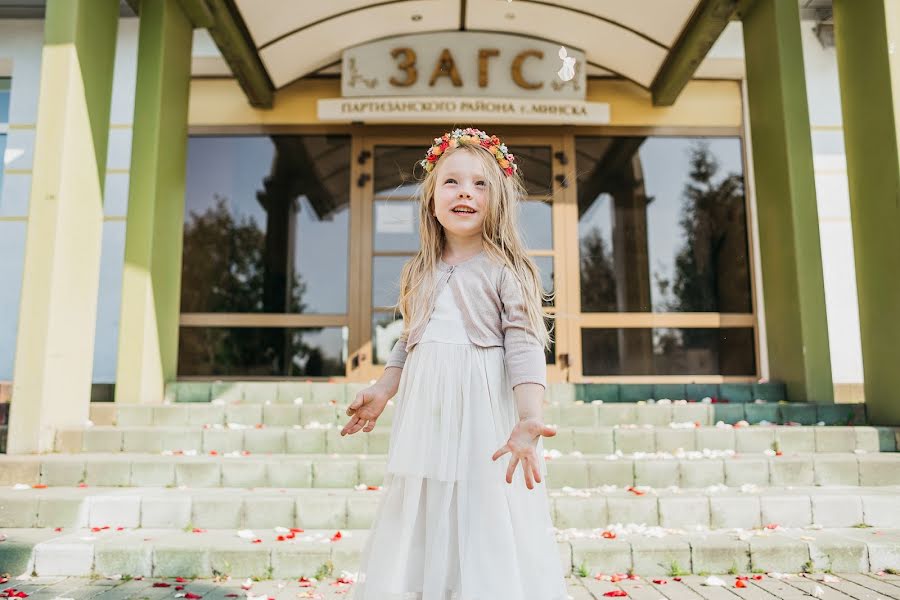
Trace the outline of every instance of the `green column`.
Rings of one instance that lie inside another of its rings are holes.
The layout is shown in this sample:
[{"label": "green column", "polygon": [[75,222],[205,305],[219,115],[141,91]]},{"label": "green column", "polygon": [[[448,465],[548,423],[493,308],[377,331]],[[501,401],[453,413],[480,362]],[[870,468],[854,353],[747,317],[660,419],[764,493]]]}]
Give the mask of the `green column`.
[{"label": "green column", "polygon": [[177,361],[186,160],[187,118],[190,78],[192,26],[177,0],[156,0],[141,4],[139,35],[137,79],[128,207],[115,401],[127,403],[157,403],[162,401],[164,383],[175,378]]},{"label": "green column", "polygon": [[49,0],[46,7],[45,38],[42,54],[34,159],[16,351],[8,449],[9,454],[52,452],[55,429],[66,426],[81,426],[88,420],[103,217],[102,192],[105,170],[119,1],[115,0]]},{"label": "green column", "polygon": [[798,6],[796,2],[780,0],[757,0],[743,16],[746,70],[758,220],[766,329],[771,379],[785,381],[790,400],[833,403],[833,392],[808,108],[805,82]]},{"label": "green column", "polygon": [[900,425],[900,365],[897,360],[897,344],[900,339],[900,195],[900,130],[897,125],[900,114],[900,58],[893,46],[900,42],[900,2],[892,0],[834,0],[835,35],[840,84],[859,308],[866,402],[870,421],[882,425]]}]

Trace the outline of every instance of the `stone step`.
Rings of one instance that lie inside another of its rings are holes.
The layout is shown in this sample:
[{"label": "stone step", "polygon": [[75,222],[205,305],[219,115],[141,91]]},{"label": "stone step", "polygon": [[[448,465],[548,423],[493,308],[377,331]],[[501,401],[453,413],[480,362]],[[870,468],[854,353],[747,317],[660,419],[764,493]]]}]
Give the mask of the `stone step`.
[{"label": "stone step", "polygon": [[[741,422],[806,425],[864,425],[865,417],[862,405],[836,405],[820,406],[809,404],[769,403],[733,404],[708,404],[696,402],[654,403],[612,403],[575,401],[566,403],[552,402],[543,407],[544,421],[562,426],[663,425],[690,423],[713,425],[720,421],[730,425]],[[319,397],[320,402],[312,402],[305,398],[302,403],[269,401],[258,403],[221,401],[201,403],[173,403],[154,405],[121,405],[113,403],[91,403],[90,420],[97,425],[146,426],[152,425],[175,426],[235,423],[245,425],[267,424],[272,425],[345,424],[349,419],[345,412],[348,401]],[[394,402],[390,401],[379,422],[389,422],[394,411]]]},{"label": "stone step", "polygon": [[[42,489],[0,489],[0,528],[70,528],[109,527],[143,528],[270,529],[278,526],[314,529],[342,528],[369,529],[382,493],[381,489],[287,488],[250,489],[244,488],[194,489],[74,487],[53,487]],[[595,488],[553,488],[548,491],[553,521],[557,528],[599,528],[622,524],[638,524],[690,531],[758,528],[777,524],[783,527],[877,527],[900,528],[900,513],[897,509],[899,486],[865,487],[726,488],[692,489],[621,488],[614,485]]]},{"label": "stone step", "polygon": [[[360,484],[381,485],[387,457],[362,454],[355,455],[289,454],[210,455],[81,453],[76,454],[20,455],[0,455],[0,485],[43,484],[50,486],[75,486],[82,482],[92,486],[124,486],[157,487],[185,485],[192,487],[311,487],[349,488]],[[554,455],[553,451],[546,451],[547,481],[553,487],[593,487],[604,485],[702,488],[712,485],[741,486],[745,484],[764,486],[809,485],[834,485],[867,486],[900,485],[900,453],[785,453],[779,457],[756,454],[737,455],[732,451],[687,452],[676,455]]]},{"label": "stone step", "polygon": [[[236,530],[206,530],[198,533],[170,529],[106,530],[95,532],[89,529],[56,532],[52,529],[5,529],[6,541],[0,544],[0,566],[10,574],[30,573],[38,577],[108,575],[203,578],[226,575],[264,579],[311,576],[324,571],[356,573],[361,552],[368,534],[367,530],[305,530],[288,540],[284,530],[250,531],[242,538]],[[855,573],[896,569],[900,561],[900,529],[832,529],[826,530],[784,529],[734,533],[692,533],[658,530],[621,531],[614,539],[603,538],[603,530],[569,529],[557,532],[557,545],[564,570],[582,569],[588,573],[633,573],[638,576],[669,576],[693,573],[829,571]]]},{"label": "stone step", "polygon": [[[79,427],[57,431],[55,447],[56,452],[132,452],[193,451],[206,454],[213,452],[222,453],[247,450],[252,453],[306,454],[311,453],[350,453],[387,454],[391,423],[381,421],[372,432],[341,436],[338,426],[327,428],[296,425],[268,425],[255,427],[211,425],[170,426],[166,425]],[[876,428],[863,426],[857,427],[829,426],[817,427],[791,426],[701,427],[689,424],[689,427],[657,426],[599,426],[581,427],[559,426],[556,436],[542,439],[545,449],[596,454],[647,452],[675,452],[679,450],[733,450],[740,453],[775,451],[788,452],[880,452],[879,432]]]}]

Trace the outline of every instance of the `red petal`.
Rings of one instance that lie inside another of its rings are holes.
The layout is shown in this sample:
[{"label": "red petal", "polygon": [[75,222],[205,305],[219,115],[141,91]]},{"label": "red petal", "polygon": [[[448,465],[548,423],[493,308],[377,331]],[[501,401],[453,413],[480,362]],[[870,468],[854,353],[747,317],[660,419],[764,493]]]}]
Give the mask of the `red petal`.
[{"label": "red petal", "polygon": [[677,582],[681,582],[682,580],[682,578],[680,577],[674,577],[673,579]]},{"label": "red petal", "polygon": [[602,533],[602,537],[606,539],[615,539],[617,535],[613,532],[609,531],[605,531]]},{"label": "red petal", "polygon": [[738,579],[735,583],[735,587],[738,588],[745,588],[747,587],[747,583],[743,580]]},{"label": "red petal", "polygon": [[754,575],[753,578],[755,580],[761,580],[763,579],[763,575],[757,574],[758,575]]},{"label": "red petal", "polygon": [[166,582],[154,582],[152,587],[157,588],[168,588],[172,585]]},{"label": "red petal", "polygon": [[[55,532],[62,532],[63,530],[62,526],[54,529]],[[4,580],[0,580],[0,583],[5,583],[6,581]]]},{"label": "red petal", "polygon": [[189,592],[185,594],[185,598],[189,600],[197,600],[201,598],[202,598],[202,596],[198,594],[190,592]]},{"label": "red petal", "polygon": [[176,591],[180,591],[185,589],[185,586],[183,586],[179,585],[181,586],[177,586],[174,588]]},{"label": "red petal", "polygon": [[667,584],[667,580],[663,579],[654,579],[652,580],[654,584]]},{"label": "red petal", "polygon": [[260,539],[256,539],[252,541],[253,544],[257,544],[262,543],[262,540]]},{"label": "red petal", "polygon": [[34,489],[44,489],[48,487],[46,484],[35,484],[31,487]]},{"label": "red petal", "polygon": [[626,597],[627,595],[626,591],[620,590],[612,590],[614,591],[610,591],[603,594],[605,597]]},{"label": "red petal", "polygon": [[122,531],[126,528],[122,527],[118,527],[117,526],[116,531]]},{"label": "red petal", "polygon": [[236,598],[240,596],[237,594],[228,594],[224,596],[227,598]]},{"label": "red petal", "polygon": [[286,539],[286,537],[282,535],[280,535],[276,537],[277,541],[285,541]]},{"label": "red petal", "polygon": [[331,541],[337,541],[341,539],[342,539],[342,535],[340,531],[338,531],[331,537]]},{"label": "red petal", "polygon": [[78,486],[80,488],[85,488],[89,486],[85,483],[79,483]]},{"label": "red petal", "polygon": [[776,529],[780,526],[779,525],[774,523],[770,523],[765,526],[766,529]]},{"label": "red petal", "polygon": [[199,528],[193,528],[192,531],[192,533],[205,533],[207,530]]},{"label": "red petal", "polygon": [[216,450],[211,450],[209,454],[215,456],[219,454],[218,453]]},{"label": "red petal", "polygon": [[293,533],[303,533],[304,531],[304,529],[300,528],[290,528],[290,531]]}]

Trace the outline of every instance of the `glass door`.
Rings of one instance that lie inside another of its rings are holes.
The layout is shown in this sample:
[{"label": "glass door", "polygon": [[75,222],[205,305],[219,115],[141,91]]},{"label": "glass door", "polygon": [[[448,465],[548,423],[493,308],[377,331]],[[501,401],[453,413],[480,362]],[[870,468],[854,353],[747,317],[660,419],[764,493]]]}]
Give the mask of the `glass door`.
[{"label": "glass door", "polygon": [[[355,322],[361,337],[352,347],[357,348],[349,363],[349,378],[359,381],[367,381],[380,375],[391,349],[401,333],[403,324],[395,305],[398,299],[400,274],[405,262],[417,252],[419,246],[417,181],[413,168],[426,152],[421,140],[428,139],[427,135],[407,138],[364,138],[359,145],[357,175],[354,184],[360,192],[360,230],[355,238],[359,243],[359,292]],[[568,180],[564,169],[569,162],[563,150],[561,137],[551,136],[503,137],[516,156],[525,180],[528,196],[520,208],[520,228],[529,253],[540,270],[545,290],[556,292],[556,298],[545,307],[547,312],[562,321],[554,326],[554,343],[547,355],[549,381],[566,381],[568,376],[568,325],[563,323],[567,309],[567,290],[562,246],[565,238],[563,213],[567,199]]]}]

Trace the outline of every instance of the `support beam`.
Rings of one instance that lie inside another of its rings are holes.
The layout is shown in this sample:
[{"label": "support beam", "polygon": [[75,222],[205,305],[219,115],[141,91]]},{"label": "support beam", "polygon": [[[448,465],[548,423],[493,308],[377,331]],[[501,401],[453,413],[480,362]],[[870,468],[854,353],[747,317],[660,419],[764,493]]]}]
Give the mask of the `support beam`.
[{"label": "support beam", "polygon": [[789,400],[833,403],[833,392],[809,119],[804,71],[798,6],[796,2],[780,0],[757,0],[746,12],[743,22],[751,136],[753,151],[761,263],[771,378],[786,382]]},{"label": "support beam", "polygon": [[900,372],[896,357],[896,345],[900,335],[900,174],[900,59],[893,47],[900,38],[900,3],[896,0],[835,0],[834,7],[836,49],[839,71],[857,284],[866,405],[870,420],[875,424],[900,426]]},{"label": "support beam", "polygon": [[691,79],[713,45],[741,6],[741,0],[702,0],[674,45],[670,50],[651,85],[653,104],[657,106],[671,106],[683,89]]},{"label": "support beam", "polygon": [[192,26],[177,0],[157,0],[143,5],[140,17],[136,96],[132,149],[116,385],[116,403],[157,403],[162,402],[164,383],[175,378],[177,365],[187,137],[187,116],[190,80]]},{"label": "support beam", "polygon": [[82,426],[89,416],[90,397],[103,217],[103,193],[119,4],[117,0],[49,0],[46,7],[44,48],[42,52],[40,92],[22,288],[7,453],[12,454],[52,452],[56,428]]}]

